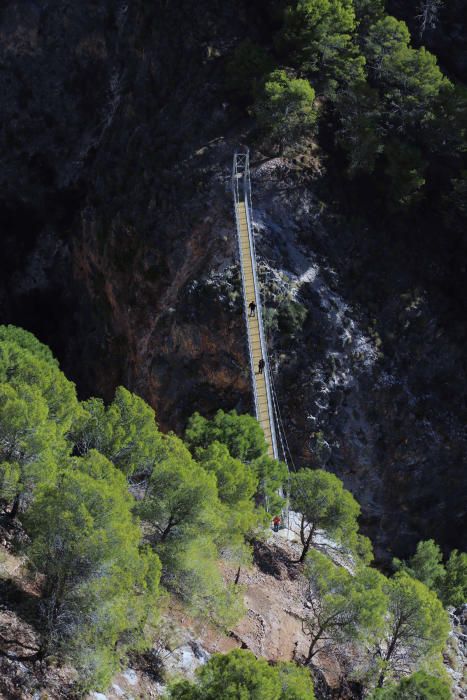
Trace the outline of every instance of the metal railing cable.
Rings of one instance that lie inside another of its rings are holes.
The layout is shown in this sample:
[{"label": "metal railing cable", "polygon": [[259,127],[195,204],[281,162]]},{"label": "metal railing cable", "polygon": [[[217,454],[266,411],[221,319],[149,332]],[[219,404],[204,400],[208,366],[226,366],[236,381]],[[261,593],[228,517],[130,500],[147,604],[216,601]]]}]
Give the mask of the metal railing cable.
[{"label": "metal railing cable", "polygon": [[[240,262],[240,273],[244,300],[243,307],[243,311],[247,332],[247,340],[251,371],[254,372],[254,364],[252,345],[248,321],[246,303],[246,290],[245,279],[242,271],[245,264],[239,235],[237,235],[237,244]],[[241,176],[239,172],[239,164],[241,164],[241,158],[238,157],[236,152],[234,156],[232,175],[232,190],[234,197],[234,210],[237,229],[237,233],[240,229],[240,223],[238,211],[238,205],[240,201],[240,195],[239,180]],[[253,395],[256,415],[259,416],[259,403],[256,386],[256,383],[252,377]]]},{"label": "metal railing cable", "polygon": [[248,156],[245,185],[246,189],[245,198],[248,223],[248,231],[250,244],[250,248],[252,253],[252,265],[253,271],[258,322],[263,359],[265,364],[264,370],[266,379],[266,388],[272,443],[273,441],[273,453],[276,459],[278,455],[276,433],[273,414],[273,407],[271,387],[271,374],[268,353],[267,344],[264,332],[261,295],[261,287],[258,281],[256,259],[256,251],[253,230],[252,205],[251,194],[251,186],[249,168],[249,156]]},{"label": "metal railing cable", "polygon": [[[287,486],[285,495],[280,489],[281,498],[285,496],[285,503],[283,521],[287,523],[287,529],[290,529],[289,511],[290,489],[290,464],[294,472],[296,469],[293,458],[288,442],[280,408],[269,359],[268,344],[268,329],[264,330],[263,318],[261,313],[260,320],[260,325],[262,336],[264,340],[264,352],[271,395],[271,402],[273,411],[272,416],[279,439],[282,452],[283,460],[287,468]],[[252,245],[254,254],[254,258],[255,278],[261,301],[260,308],[267,308],[264,288],[257,279],[256,270],[256,250],[253,235],[253,226],[251,226]],[[248,190],[250,215],[252,224],[253,218],[253,210],[251,192],[251,186],[248,169]]]},{"label": "metal railing cable", "polygon": [[[257,272],[255,243],[253,233],[253,214],[249,165],[249,153],[248,149],[243,153],[235,152],[232,173],[232,185],[237,233],[241,231],[238,210],[238,206],[241,201],[240,179],[243,186],[243,199],[245,206],[255,291],[262,356],[265,363],[266,387],[269,417],[274,457],[279,458],[277,446],[276,431],[279,438],[283,456],[288,472],[286,502],[285,509],[287,526],[290,530],[289,513],[290,483],[290,466],[295,473],[297,469],[289,445],[272,372],[270,368],[267,337],[264,331],[262,310],[265,299],[264,291],[258,280]],[[244,300],[243,308],[246,319],[248,344],[250,359],[251,371],[254,376],[253,354],[247,315],[247,302],[245,282],[243,273],[244,262],[239,234],[237,237],[242,274],[242,285]],[[257,419],[259,416],[259,406],[255,380],[253,375],[252,381]],[[308,491],[297,484],[299,492],[305,497],[309,496]]]},{"label": "metal railing cable", "polygon": [[[288,442],[287,435],[274,380],[272,372],[268,363],[269,376],[276,428],[280,443],[284,462],[286,464],[288,473],[285,511],[286,515],[283,519],[287,524],[288,529],[290,529],[289,514],[289,505],[291,489],[290,480],[290,473],[298,471]],[[297,482],[296,487],[301,495],[307,500],[311,498],[310,492]],[[264,285],[258,285],[262,301],[262,308],[267,309]],[[266,353],[270,345],[268,329],[266,326],[265,341],[265,345]],[[250,206],[252,212],[251,193],[251,185],[250,188]],[[256,265],[256,253],[255,255],[255,267]]]},{"label": "metal railing cable", "polygon": [[[277,418],[276,427],[285,463],[289,471],[289,462],[287,458],[287,452],[293,469],[295,472],[295,467],[292,455],[288,443],[280,410],[272,372],[269,361],[268,342],[268,328],[265,333],[263,319],[261,313],[260,320],[260,326],[264,342],[264,346],[267,364],[269,382],[271,390],[271,394],[273,407],[273,413]],[[256,249],[253,236],[254,265],[255,269],[255,279],[257,283],[261,301],[260,309],[266,308],[266,299],[264,291],[264,286],[258,281],[256,273]],[[249,206],[251,213],[251,223],[253,220],[253,211],[251,189],[251,185],[248,167],[248,188]]]},{"label": "metal railing cable", "polygon": [[[235,152],[232,173],[232,189],[233,193],[238,236],[238,243],[242,273],[242,285],[244,296],[244,310],[247,315],[247,303],[245,281],[243,273],[245,266],[240,240],[240,225],[238,211],[239,202],[242,202],[240,180],[242,184],[247,224],[248,236],[252,267],[254,289],[261,351],[261,355],[264,362],[264,371],[269,424],[271,436],[273,454],[276,459],[278,454],[271,385],[271,375],[266,341],[264,333],[260,287],[257,276],[256,265],[256,253],[253,232],[251,194],[251,186],[249,174],[249,149],[242,153]],[[259,404],[254,374],[255,370],[248,318],[246,320],[252,380],[257,418],[259,418]]]},{"label": "metal railing cable", "polygon": [[[271,370],[270,376],[271,390],[273,401],[274,415],[276,423],[277,431],[282,450],[283,460],[287,468],[287,484],[285,496],[285,504],[284,508],[285,516],[282,520],[287,523],[287,529],[290,530],[290,493],[291,489],[290,480],[290,465],[295,472],[296,470],[294,460],[289,446],[281,413],[273,376]],[[261,290],[264,302],[266,301],[265,296],[264,289]],[[266,329],[266,343],[269,339],[268,332]],[[280,496],[284,497],[283,492]]]}]

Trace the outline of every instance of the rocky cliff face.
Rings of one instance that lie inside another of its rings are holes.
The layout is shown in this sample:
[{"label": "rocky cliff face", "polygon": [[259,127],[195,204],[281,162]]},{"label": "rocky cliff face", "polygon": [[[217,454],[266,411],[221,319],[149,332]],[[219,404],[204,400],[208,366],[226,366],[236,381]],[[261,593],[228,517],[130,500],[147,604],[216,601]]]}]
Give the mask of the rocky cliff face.
[{"label": "rocky cliff face", "polygon": [[[207,413],[221,407],[248,411],[251,405],[241,311],[232,206],[227,186],[232,150],[249,140],[249,123],[230,101],[224,86],[225,55],[246,33],[260,33],[265,21],[260,4],[207,1],[148,2],[82,2],[17,0],[5,2],[0,10],[2,152],[0,209],[3,237],[0,290],[1,321],[25,326],[49,343],[83,396],[93,393],[109,398],[121,382],[155,405],[162,427],[180,429],[193,409]],[[449,283],[449,262],[412,235],[391,237],[387,221],[380,228],[343,217],[341,203],[325,192],[326,178],[312,162],[269,161],[253,151],[254,203],[276,381],[291,449],[298,464],[324,465],[338,473],[361,501],[367,530],[381,546],[404,556],[420,537],[434,536],[447,547],[462,547],[460,521],[465,512],[461,468],[465,445],[465,363],[463,356],[462,301]]]},{"label": "rocky cliff face", "polygon": [[216,145],[238,115],[226,114],[221,88],[222,72],[219,57],[241,34],[246,12],[212,3],[159,3],[150,13],[145,2],[24,2],[7,2],[0,12],[0,34],[4,72],[2,79],[3,166],[0,209],[6,250],[2,267],[2,320],[24,325],[53,346],[83,395],[98,392],[109,398],[118,382],[130,386],[157,406],[163,425],[176,425],[174,411],[186,415],[200,399],[202,410],[248,395],[239,315],[227,314],[212,293],[213,285],[201,289],[199,281],[233,263],[234,242],[230,217],[231,205],[220,176],[233,148]]},{"label": "rocky cliff face", "polygon": [[[429,249],[424,253],[415,229],[399,235],[368,228],[360,221],[345,220],[332,202],[320,199],[323,193],[319,175],[313,183],[278,161],[266,172],[260,167],[255,171],[257,233],[263,258],[267,305],[279,313],[279,320],[270,336],[282,410],[296,463],[325,467],[337,473],[362,503],[363,524],[377,546],[379,555],[412,551],[415,539],[433,537],[448,547],[465,545],[461,532],[466,513],[463,497],[465,448],[464,411],[466,372],[461,348],[465,337],[463,304],[449,285],[449,262]],[[291,300],[307,311],[304,323],[280,324]]]}]

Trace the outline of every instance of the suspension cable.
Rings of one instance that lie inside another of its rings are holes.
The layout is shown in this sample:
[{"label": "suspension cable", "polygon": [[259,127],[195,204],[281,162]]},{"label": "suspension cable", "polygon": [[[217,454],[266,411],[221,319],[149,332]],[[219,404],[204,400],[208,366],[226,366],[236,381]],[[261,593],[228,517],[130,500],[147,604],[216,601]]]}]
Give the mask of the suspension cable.
[{"label": "suspension cable", "polygon": [[[289,514],[289,503],[291,487],[290,481],[291,467],[293,472],[297,472],[297,470],[288,441],[275,386],[270,363],[268,361],[269,379],[273,409],[276,420],[276,424],[285,464],[288,472],[286,501],[285,506],[287,524],[287,528],[290,529]],[[263,326],[266,345],[265,352],[269,354],[268,350],[270,333],[268,328],[263,319]],[[259,283],[259,292],[263,308],[268,309],[265,304],[266,298],[264,288],[265,285]],[[308,499],[311,493],[301,485],[297,484],[299,492]],[[251,211],[253,215],[253,207],[251,199],[251,189],[250,192],[250,201]],[[255,265],[257,265],[256,256],[255,257]],[[252,235],[254,235],[253,227],[252,229]]]}]

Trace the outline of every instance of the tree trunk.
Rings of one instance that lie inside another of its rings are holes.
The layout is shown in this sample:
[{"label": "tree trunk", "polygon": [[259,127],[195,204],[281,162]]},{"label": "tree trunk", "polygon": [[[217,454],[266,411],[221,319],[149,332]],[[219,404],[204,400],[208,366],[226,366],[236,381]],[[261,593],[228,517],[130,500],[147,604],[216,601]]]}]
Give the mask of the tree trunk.
[{"label": "tree trunk", "polygon": [[172,517],[171,516],[166,527],[162,533],[160,538],[160,542],[164,542],[166,538],[170,532],[174,524]]},{"label": "tree trunk", "polygon": [[437,26],[439,10],[443,7],[443,0],[423,0],[420,7],[420,12],[416,17],[419,21],[420,25],[419,34],[421,40],[427,28],[433,29]]},{"label": "tree trunk", "polygon": [[17,494],[14,499],[13,503],[9,516],[12,519],[16,518],[17,515],[19,510],[20,502],[20,494]]},{"label": "tree trunk", "polygon": [[[392,656],[398,640],[399,632],[401,624],[400,618],[397,623],[396,627],[384,658],[385,663],[389,662]],[[377,687],[381,688],[383,686],[386,675],[386,671],[382,670],[378,679]]]},{"label": "tree trunk", "polygon": [[305,537],[304,533],[305,525],[304,526],[305,519],[303,515],[302,516],[300,523],[300,540],[303,546],[305,546]]},{"label": "tree trunk", "polygon": [[306,664],[310,663],[313,657],[317,652],[318,650],[314,651],[317,643],[321,637],[323,630],[321,627],[313,638],[310,645],[307,656],[306,660]]},{"label": "tree trunk", "polygon": [[314,649],[317,640],[315,638],[311,644],[306,658],[306,662],[304,663],[308,664],[310,663],[314,655]]},{"label": "tree trunk", "polygon": [[302,552],[300,557],[298,561],[301,563],[303,562],[307,554],[312,543],[315,530],[314,525],[311,529],[309,534],[304,543]]}]

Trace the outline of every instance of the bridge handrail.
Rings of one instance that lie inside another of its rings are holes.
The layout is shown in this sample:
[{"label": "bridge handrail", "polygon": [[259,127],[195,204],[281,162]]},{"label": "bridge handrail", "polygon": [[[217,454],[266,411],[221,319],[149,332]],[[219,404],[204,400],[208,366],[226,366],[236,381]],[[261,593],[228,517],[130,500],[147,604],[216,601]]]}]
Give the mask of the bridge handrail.
[{"label": "bridge handrail", "polygon": [[[238,173],[237,153],[234,157],[232,176],[232,188],[234,199],[235,221],[236,219],[237,233],[240,229],[240,225],[238,213],[238,205],[240,201],[238,181],[239,171]],[[243,310],[247,331],[247,339],[250,362],[250,369],[252,369],[254,361],[247,313],[246,298],[246,289],[244,276],[241,271],[241,276],[244,302],[243,305]],[[256,416],[259,417],[259,400],[257,394],[256,384],[254,380],[252,382],[255,408]],[[240,236],[237,234],[237,243],[241,265],[241,270],[243,269],[244,265],[243,255],[241,247]]]},{"label": "bridge handrail", "polygon": [[[248,231],[252,261],[256,305],[260,338],[262,357],[265,363],[264,367],[266,392],[274,458],[278,459],[278,452],[271,387],[269,359],[263,325],[262,305],[256,267],[256,252],[253,232],[252,217],[251,186],[249,164],[249,153],[248,149],[243,153],[235,152],[233,171],[233,186],[235,203],[237,230],[239,230],[238,223],[237,205],[240,200],[239,183],[239,165],[243,165],[242,179]],[[247,321],[249,349],[250,353],[250,362],[253,373],[255,371]],[[259,417],[258,402],[256,392],[256,382],[252,380],[257,417]],[[246,314],[247,300],[245,294],[244,280],[242,274],[242,282],[244,293],[244,308]]]}]

